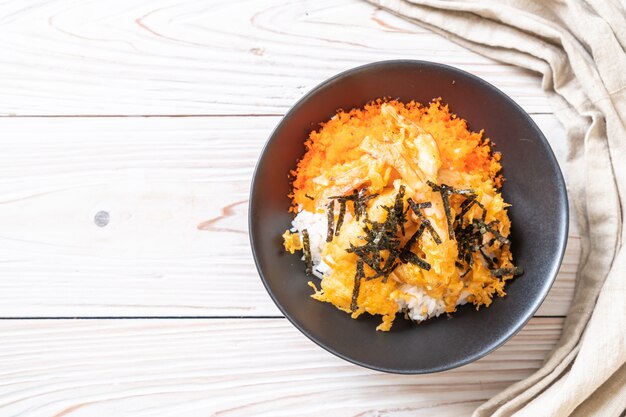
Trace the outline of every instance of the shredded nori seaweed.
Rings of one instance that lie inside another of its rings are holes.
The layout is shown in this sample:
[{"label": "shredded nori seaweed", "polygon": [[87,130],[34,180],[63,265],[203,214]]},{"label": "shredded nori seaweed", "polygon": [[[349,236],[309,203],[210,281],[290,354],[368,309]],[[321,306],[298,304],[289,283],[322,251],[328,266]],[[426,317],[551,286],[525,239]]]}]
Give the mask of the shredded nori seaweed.
[{"label": "shredded nori seaweed", "polygon": [[513,275],[515,276],[523,274],[523,269],[519,267],[512,267],[510,268],[503,268],[495,269],[491,270],[491,275],[495,277],[500,277],[508,275]]},{"label": "shredded nori seaweed", "polygon": [[[347,208],[347,201],[351,199],[351,196],[331,196],[331,203],[329,203],[329,208],[332,203],[332,215],[331,212],[331,208],[327,209],[329,210],[327,214],[328,218],[328,223],[327,242],[332,241],[332,235],[339,236],[340,230],[342,226],[344,221]],[[332,216],[334,221],[334,202],[336,199],[340,205],[340,209],[335,229],[333,234],[331,216]],[[356,211],[356,205],[355,208]]]},{"label": "shredded nori seaweed", "polygon": [[335,236],[339,236],[339,233],[344,221],[344,219],[346,212],[346,200],[344,199],[339,199],[340,207],[339,215],[337,221],[335,231]]},{"label": "shredded nori seaweed", "polygon": [[405,229],[404,224],[407,220],[406,217],[406,213],[404,210],[404,203],[403,199],[405,194],[405,186],[401,185],[397,194],[396,195],[394,205],[394,213],[397,220],[400,226],[402,235],[403,237],[405,234]]},{"label": "shredded nori seaweed", "polygon": [[474,261],[473,253],[479,250],[482,246],[483,233],[479,225],[479,221],[475,219],[472,222],[464,226],[460,221],[456,228],[455,233],[457,241],[458,255],[458,259],[466,262],[470,269],[473,265]]},{"label": "shredded nori seaweed", "polygon": [[492,270],[497,267],[497,259],[491,257],[487,254],[485,252],[483,247],[480,247],[479,250],[480,253],[487,263],[490,269]]},{"label": "shredded nori seaweed", "polygon": [[[382,206],[387,212],[387,219],[383,222],[371,221],[365,218],[363,230],[365,235],[361,237],[365,242],[362,246],[357,246],[351,245],[347,250],[348,252],[355,253],[359,259],[371,268],[376,274],[367,278],[367,281],[382,276],[385,283],[389,275],[397,266],[395,262],[399,255],[399,247],[401,243],[400,239],[397,235],[399,226],[395,207]],[[382,250],[388,251],[387,259],[383,258]],[[403,206],[398,209],[403,212],[404,208]]]},{"label": "shredded nori seaweed", "polygon": [[453,240],[455,237],[453,226],[453,220],[452,218],[449,197],[452,193],[453,188],[444,184],[438,185],[430,181],[427,181],[428,185],[435,191],[440,193],[442,200],[446,217],[448,232],[449,239]]},{"label": "shredded nori seaweed", "polygon": [[437,245],[442,243],[441,239],[429,220],[425,216],[421,211],[422,208],[428,208],[432,207],[432,202],[415,203],[411,198],[407,198],[407,202],[410,208],[422,222],[425,226],[427,230]]},{"label": "shredded nori seaweed", "polygon": [[331,242],[333,238],[334,230],[334,200],[332,200],[328,203],[327,208],[327,233],[326,242]]},{"label": "shredded nori seaweed", "polygon": [[497,240],[506,245],[510,245],[510,240],[506,238],[502,235],[497,230],[492,227],[499,223],[497,220],[488,224],[485,224],[484,221],[482,223],[487,231],[489,231],[495,238]]},{"label": "shredded nori seaweed", "polygon": [[311,196],[307,194],[304,195],[304,196],[309,199],[312,200],[313,200],[315,199]]},{"label": "shredded nori seaweed", "polygon": [[474,190],[470,189],[456,189],[450,186],[445,185],[447,186],[446,187],[450,189],[452,193],[465,196],[474,195],[476,195]]},{"label": "shredded nori seaweed", "polygon": [[352,312],[356,311],[358,307],[358,297],[360,289],[361,280],[363,279],[365,275],[364,271],[363,260],[358,258],[356,265],[356,270],[354,283],[351,301],[350,308]]},{"label": "shredded nori seaweed", "polygon": [[311,275],[313,266],[312,258],[310,248],[310,244],[309,235],[307,229],[302,229],[301,234],[302,232],[303,249],[305,260],[305,272],[307,275]]},{"label": "shredded nori seaweed", "polygon": [[[485,252],[485,247],[491,247],[497,240],[504,245],[510,245],[510,241],[499,233],[495,227],[500,222],[496,220],[488,224],[483,220],[486,216],[486,211],[482,205],[476,200],[466,200],[462,205],[461,215],[457,216],[457,224],[455,230],[457,240],[458,254],[458,259],[466,262],[469,268],[473,267],[474,259],[474,253],[478,253],[484,260],[493,276],[502,276],[522,270],[514,268],[502,268],[498,269],[498,259],[490,256]],[[482,219],[474,219],[470,222],[466,224],[463,223],[463,216],[473,204],[478,204],[483,210],[483,214]],[[487,232],[494,236],[485,245],[483,242],[483,237]],[[470,196],[467,198],[475,198],[475,196]]]},{"label": "shredded nori seaweed", "polygon": [[455,239],[455,233],[453,225],[454,223],[451,212],[449,197],[453,194],[464,196],[467,198],[471,196],[475,196],[474,190],[470,189],[455,189],[454,187],[444,184],[438,185],[428,180],[427,183],[431,188],[432,190],[440,193],[444,207],[444,211],[445,213],[447,222],[449,239],[451,240]]},{"label": "shredded nori seaweed", "polygon": [[464,216],[472,207],[476,202],[476,200],[468,197],[461,205],[460,208],[461,211],[459,215],[457,215],[457,221],[461,220]]},{"label": "shredded nori seaweed", "polygon": [[[441,240],[429,221],[421,212],[421,208],[431,207],[431,202],[416,203],[409,199],[409,203],[421,220],[420,226],[401,249],[401,240],[399,235],[405,233],[404,226],[407,220],[408,207],[405,211],[403,198],[405,193],[405,187],[401,186],[396,194],[393,206],[380,206],[388,213],[383,223],[365,219],[363,230],[365,235],[360,237],[365,243],[359,246],[350,245],[346,251],[355,254],[362,262],[373,270],[375,274],[365,278],[369,280],[382,277],[385,283],[390,275],[400,263],[411,263],[428,270],[432,267],[427,261],[422,259],[416,254],[410,251],[426,229],[432,234],[434,240],[439,244]],[[385,260],[382,251],[388,252]],[[351,197],[357,195],[353,193]],[[355,202],[355,207],[359,206]]]},{"label": "shredded nori seaweed", "polygon": [[389,276],[395,269],[401,262],[394,262],[399,258],[400,252],[396,249],[392,249],[382,269],[383,283],[386,283]]},{"label": "shredded nori seaweed", "polygon": [[484,222],[486,218],[487,211],[483,204],[476,199],[478,195],[472,194],[466,196],[466,200],[462,203],[460,207],[461,211],[457,216],[457,221],[461,221],[468,211],[475,205],[479,206],[482,211],[481,218]]},{"label": "shredded nori seaweed", "polygon": [[416,231],[409,239],[405,244],[403,251],[410,251],[419,238],[421,236],[425,229],[425,223],[422,222],[422,223],[418,228]]},{"label": "shredded nori seaweed", "polygon": [[444,193],[441,194],[445,213],[447,222],[448,232],[449,239],[452,240],[455,238],[451,214],[451,210],[449,202],[448,194]]},{"label": "shredded nori seaweed", "polygon": [[411,251],[412,247],[423,233],[426,228],[426,223],[422,222],[416,231],[409,239],[404,246],[399,256],[401,261],[405,263],[411,263],[416,265],[425,270],[430,270],[431,266],[429,263],[419,257]]},{"label": "shredded nori seaweed", "polygon": [[414,264],[427,271],[431,269],[431,265],[429,263],[422,259],[417,255],[412,252],[407,251],[403,251],[400,255],[400,259],[405,263],[410,263]]},{"label": "shredded nori seaweed", "polygon": [[[428,232],[437,244],[441,244],[442,240],[427,217],[422,213],[422,209],[433,207],[430,201],[418,203],[408,197],[406,209],[404,204],[405,186],[401,185],[398,190],[392,206],[380,206],[388,213],[384,222],[370,221],[367,215],[366,203],[379,194],[366,195],[367,188],[355,190],[350,195],[330,197],[333,201],[328,205],[328,226],[327,241],[332,241],[334,213],[334,200],[339,201],[340,207],[339,217],[335,226],[334,235],[338,236],[344,219],[348,201],[353,201],[355,220],[363,218],[363,244],[359,246],[351,245],[346,251],[357,255],[357,276],[362,277],[355,281],[356,297],[353,292],[353,312],[356,307],[356,299],[361,279],[371,280],[382,277],[384,283],[396,267],[403,263],[410,263],[429,271],[432,266],[412,250],[424,232]],[[494,276],[500,276],[521,273],[521,268],[497,268],[498,260],[488,255],[483,247],[491,247],[496,240],[503,244],[510,245],[510,241],[496,230],[497,220],[487,224],[485,221],[487,210],[477,199],[475,192],[470,189],[456,189],[445,184],[438,185],[428,181],[428,185],[435,191],[440,193],[445,210],[449,238],[457,240],[458,260],[454,263],[460,270],[466,269],[461,275],[461,279],[470,272],[475,261],[474,254],[478,253],[485,261]],[[405,226],[409,210],[413,211],[420,221],[419,227],[401,248],[400,235],[405,236]],[[462,195],[465,199],[460,207],[460,212],[454,219],[451,214],[450,199],[451,194]],[[474,219],[470,222],[464,221],[464,217],[475,204],[482,209],[481,219]],[[376,273],[369,277],[364,274],[364,265],[368,265]],[[488,232],[494,236],[487,244],[483,244],[483,235]],[[387,251],[386,258],[382,251]]]},{"label": "shredded nori seaweed", "polygon": [[364,216],[367,220],[368,216],[366,203],[370,200],[378,196],[378,194],[365,195],[367,188],[363,188],[359,190],[354,190],[353,194],[346,197],[346,200],[353,202],[354,208],[354,212],[356,220],[360,220],[360,216]]},{"label": "shredded nori seaweed", "polygon": [[337,200],[341,203],[342,202],[353,201],[354,211],[355,217],[357,221],[363,216],[367,219],[368,215],[366,207],[366,203],[370,200],[378,196],[380,194],[374,194],[366,195],[367,188],[363,188],[359,190],[355,189],[351,194],[344,196],[331,196],[330,199]]}]

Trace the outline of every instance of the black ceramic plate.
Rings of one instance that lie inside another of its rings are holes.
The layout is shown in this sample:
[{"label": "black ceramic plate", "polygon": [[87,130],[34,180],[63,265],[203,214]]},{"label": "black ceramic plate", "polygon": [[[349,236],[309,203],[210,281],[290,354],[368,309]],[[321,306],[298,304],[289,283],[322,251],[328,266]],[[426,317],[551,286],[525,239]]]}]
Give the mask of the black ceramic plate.
[{"label": "black ceramic plate", "polygon": [[[545,298],[557,273],[565,249],[568,226],[568,209],[565,185],[558,164],[548,143],[531,118],[511,99],[492,85],[466,72],[436,63],[403,60],[372,63],[337,75],[312,90],[293,107],[275,129],[263,150],[252,181],[249,217],[250,238],[256,264],[266,289],[282,312],[296,327],[317,344],[340,357],[362,366],[388,372],[403,373],[430,373],[461,366],[482,357],[504,343],[526,324]],[[310,298],[312,290],[307,284],[308,278],[299,254],[291,255],[283,252],[281,235],[291,223],[288,174],[305,151],[304,142],[311,130],[317,129],[319,123],[327,120],[340,108],[348,110],[380,97],[397,98],[404,101],[415,100],[426,103],[440,96],[452,111],[467,120],[471,130],[484,129],[501,153],[504,177],[503,196],[513,206],[508,210],[512,221],[512,249],[515,263],[526,272],[506,285],[507,297],[496,297],[491,307],[477,311],[471,306],[462,306],[450,319],[444,316],[415,325],[398,316],[391,332],[376,332],[375,327],[381,321],[366,314],[357,320],[327,303],[321,303]]]}]

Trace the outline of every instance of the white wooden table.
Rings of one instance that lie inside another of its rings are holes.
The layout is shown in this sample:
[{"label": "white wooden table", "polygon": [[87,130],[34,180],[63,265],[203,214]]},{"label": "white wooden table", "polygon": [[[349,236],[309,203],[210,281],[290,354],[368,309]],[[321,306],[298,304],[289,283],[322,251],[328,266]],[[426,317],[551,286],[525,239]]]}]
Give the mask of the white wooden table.
[{"label": "white wooden table", "polygon": [[536,370],[557,339],[572,295],[579,248],[576,225],[572,225],[565,260],[552,291],[534,319],[509,343],[480,361],[452,371],[422,376],[389,375],[367,370],[342,361],[314,345],[283,318],[263,288],[252,261],[247,234],[247,202],[251,173],[262,146],[284,112],[314,85],[343,70],[377,60],[411,57],[450,64],[482,77],[507,93],[531,114],[550,141],[560,161],[565,158],[565,134],[550,109],[537,75],[486,59],[359,0],[290,1],[286,0],[203,0],[13,1],[0,2],[0,318],[0,416],[9,416],[301,416],[464,416],[490,397]]}]

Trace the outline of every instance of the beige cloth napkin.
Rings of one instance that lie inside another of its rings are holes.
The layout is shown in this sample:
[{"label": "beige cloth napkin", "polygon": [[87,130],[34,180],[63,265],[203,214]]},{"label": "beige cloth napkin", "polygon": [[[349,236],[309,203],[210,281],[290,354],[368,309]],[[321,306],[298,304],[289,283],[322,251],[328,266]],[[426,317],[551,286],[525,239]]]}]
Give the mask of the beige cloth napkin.
[{"label": "beige cloth napkin", "polygon": [[513,385],[478,408],[474,417],[493,416],[539,417],[546,416],[620,416],[626,408],[626,251],[622,246],[624,232],[622,206],[626,191],[626,6],[615,0],[476,0],[472,1],[416,0],[367,0],[394,13],[425,26],[470,49],[492,58],[536,71],[543,75],[543,87],[551,98],[555,113],[567,130],[569,148],[566,172],[569,191],[581,226],[582,250],[574,299],[565,322],[562,337],[541,368],[530,377]]}]

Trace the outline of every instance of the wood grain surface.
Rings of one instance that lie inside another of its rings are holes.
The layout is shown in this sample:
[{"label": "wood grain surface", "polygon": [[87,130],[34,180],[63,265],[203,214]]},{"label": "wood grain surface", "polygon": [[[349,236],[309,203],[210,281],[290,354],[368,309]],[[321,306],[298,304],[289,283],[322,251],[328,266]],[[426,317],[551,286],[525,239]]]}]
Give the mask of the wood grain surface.
[{"label": "wood grain surface", "polygon": [[563,168],[567,153],[564,129],[555,118],[536,74],[487,59],[359,0],[156,0],[69,1],[0,0],[0,324],[0,417],[217,416],[466,416],[482,402],[536,370],[557,340],[573,293],[580,246],[577,224],[572,220],[566,255],[555,284],[535,318],[507,344],[481,360],[458,369],[432,375],[404,376],[377,373],[345,362],[314,345],[283,318],[263,288],[251,258],[247,234],[248,191],[254,166],[268,135],[289,107],[315,85],[343,70],[383,59],[424,59],[452,65],[478,75],[504,91],[530,113],[549,140]]},{"label": "wood grain surface", "polygon": [[319,348],[301,334],[284,319],[200,320],[62,320],[0,321],[0,332],[8,343],[0,343],[1,382],[0,407],[3,416],[56,417],[86,417],[273,416],[424,416],[466,416],[482,402],[512,383],[528,375],[539,366],[559,335],[562,318],[534,318],[523,330],[501,349],[470,365],[437,374],[412,376],[383,374],[352,365]]},{"label": "wood grain surface", "polygon": [[148,1],[136,0],[80,1],[4,1],[0,18],[0,46],[3,52],[0,58],[0,115],[140,115],[205,114],[282,114],[305,92],[332,75],[356,66],[379,60],[412,58],[437,61],[467,70],[498,86],[530,112],[550,112],[537,75],[480,57],[430,32],[407,23],[360,0],[291,1],[287,0],[189,1],[168,0]]}]

